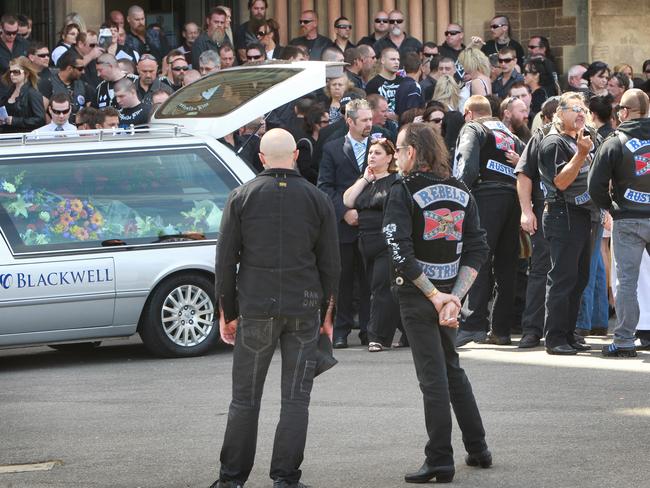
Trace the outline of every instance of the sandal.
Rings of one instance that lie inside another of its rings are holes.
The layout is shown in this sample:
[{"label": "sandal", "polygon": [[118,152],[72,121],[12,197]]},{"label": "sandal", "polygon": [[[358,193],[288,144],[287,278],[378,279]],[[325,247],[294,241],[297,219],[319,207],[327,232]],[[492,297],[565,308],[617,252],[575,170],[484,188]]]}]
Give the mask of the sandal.
[{"label": "sandal", "polygon": [[384,350],[384,349],[381,343],[375,342],[370,342],[368,346],[368,351],[371,352],[380,352]]}]

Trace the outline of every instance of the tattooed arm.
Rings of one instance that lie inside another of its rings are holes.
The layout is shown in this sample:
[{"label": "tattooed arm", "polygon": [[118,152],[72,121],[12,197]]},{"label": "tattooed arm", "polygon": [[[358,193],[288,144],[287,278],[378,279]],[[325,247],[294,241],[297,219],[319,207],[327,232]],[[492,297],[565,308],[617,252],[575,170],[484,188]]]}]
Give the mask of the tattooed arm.
[{"label": "tattooed arm", "polygon": [[467,293],[471,287],[478,273],[478,271],[469,266],[462,266],[459,271],[456,281],[452,290],[451,294],[457,296],[461,301]]}]

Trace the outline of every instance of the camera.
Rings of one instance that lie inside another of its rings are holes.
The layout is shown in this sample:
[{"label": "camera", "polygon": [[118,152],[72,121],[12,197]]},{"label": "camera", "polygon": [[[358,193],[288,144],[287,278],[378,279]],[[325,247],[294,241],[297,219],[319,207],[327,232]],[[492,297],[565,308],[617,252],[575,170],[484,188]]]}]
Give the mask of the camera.
[{"label": "camera", "polygon": [[98,46],[106,51],[110,45],[112,41],[112,34],[110,28],[101,28],[99,32],[98,41]]}]

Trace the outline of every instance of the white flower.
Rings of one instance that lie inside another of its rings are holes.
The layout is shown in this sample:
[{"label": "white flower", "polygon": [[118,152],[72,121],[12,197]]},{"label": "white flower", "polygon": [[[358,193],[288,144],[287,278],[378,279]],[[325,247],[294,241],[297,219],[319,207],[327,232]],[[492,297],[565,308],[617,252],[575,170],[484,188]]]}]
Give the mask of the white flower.
[{"label": "white flower", "polygon": [[15,193],[16,191],[16,189],[14,185],[6,181],[2,183],[2,189],[10,193]]}]

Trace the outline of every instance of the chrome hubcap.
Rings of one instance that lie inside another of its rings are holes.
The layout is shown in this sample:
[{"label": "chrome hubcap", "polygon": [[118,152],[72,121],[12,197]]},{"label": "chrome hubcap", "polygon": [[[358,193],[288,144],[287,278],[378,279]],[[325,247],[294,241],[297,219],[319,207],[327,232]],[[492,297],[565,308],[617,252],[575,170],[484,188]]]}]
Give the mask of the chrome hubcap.
[{"label": "chrome hubcap", "polygon": [[161,318],[163,329],[168,338],[175,344],[184,347],[190,347],[198,345],[206,339],[212,331],[214,316],[214,307],[211,297],[202,289],[193,285],[183,285],[171,291],[164,301],[161,313]]}]

